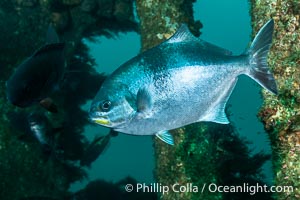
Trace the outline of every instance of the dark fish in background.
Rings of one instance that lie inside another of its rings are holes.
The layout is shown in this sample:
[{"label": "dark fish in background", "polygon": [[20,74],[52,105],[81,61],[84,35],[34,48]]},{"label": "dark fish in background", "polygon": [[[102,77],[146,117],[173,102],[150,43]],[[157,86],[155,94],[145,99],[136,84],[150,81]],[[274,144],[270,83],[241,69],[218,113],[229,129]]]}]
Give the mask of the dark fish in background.
[{"label": "dark fish in background", "polygon": [[63,127],[54,128],[47,117],[43,112],[37,112],[37,111],[29,114],[25,112],[14,112],[8,113],[7,117],[10,121],[12,127],[13,127],[20,132],[16,135],[21,141],[28,142],[33,142],[37,141],[41,146],[43,153],[48,154],[55,150],[56,146],[56,138],[58,135],[63,129]]},{"label": "dark fish in background", "polygon": [[36,140],[40,143],[42,150],[44,154],[49,156],[54,153],[57,157],[57,151],[56,153],[57,147],[57,138],[63,129],[63,127],[53,127],[50,121],[45,115],[44,113],[34,112],[36,113],[31,113],[28,117],[27,121],[28,121],[29,128],[32,134]]},{"label": "dark fish in background", "polygon": [[28,122],[31,133],[41,145],[44,151],[47,152],[51,152],[52,149],[54,144],[54,137],[53,128],[48,119],[44,114],[38,113],[31,113],[28,117]]},{"label": "dark fish in background", "polygon": [[98,136],[89,144],[84,153],[83,156],[80,161],[80,165],[83,166],[90,166],[92,162],[94,162],[99,156],[106,148],[108,145],[111,138],[112,137],[116,136],[117,134],[115,131],[111,130],[110,133],[104,136]]},{"label": "dark fish in background", "polygon": [[[63,78],[65,65],[65,61],[64,50],[65,44],[60,42],[57,34],[52,26],[49,26],[47,34],[46,44],[39,49],[30,57],[25,60],[19,65],[14,73],[10,77],[6,83],[6,92],[7,98],[13,105],[24,108],[40,102],[44,99],[48,97],[54,90],[58,88],[60,82]],[[43,102],[40,104],[43,105]],[[48,107],[52,107],[48,105]]]}]

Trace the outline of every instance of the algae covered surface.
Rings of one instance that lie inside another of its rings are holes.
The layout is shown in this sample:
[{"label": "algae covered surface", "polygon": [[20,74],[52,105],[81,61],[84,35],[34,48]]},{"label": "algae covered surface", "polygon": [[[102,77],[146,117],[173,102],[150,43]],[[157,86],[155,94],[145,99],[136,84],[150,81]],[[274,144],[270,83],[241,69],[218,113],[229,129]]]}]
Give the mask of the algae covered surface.
[{"label": "algae covered surface", "polygon": [[299,14],[300,4],[298,0],[277,1],[251,1],[252,8],[251,11],[253,31],[255,32],[265,19],[273,18],[275,22],[275,32],[273,36],[273,43],[269,57],[268,62],[274,73],[278,85],[279,95],[276,97],[264,93],[264,104],[259,114],[268,132],[272,144],[274,169],[276,174],[275,181],[276,185],[289,185],[294,187],[294,191],[290,193],[278,193],[278,199],[295,199],[300,198],[300,137],[299,130],[300,120],[300,42],[300,16]]}]

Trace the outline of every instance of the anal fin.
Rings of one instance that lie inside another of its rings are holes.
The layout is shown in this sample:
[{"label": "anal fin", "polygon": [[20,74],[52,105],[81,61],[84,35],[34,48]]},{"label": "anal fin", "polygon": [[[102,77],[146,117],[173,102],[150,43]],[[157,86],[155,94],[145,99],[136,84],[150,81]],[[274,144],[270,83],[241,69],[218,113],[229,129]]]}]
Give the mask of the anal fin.
[{"label": "anal fin", "polygon": [[209,110],[209,113],[207,113],[203,120],[198,120],[201,121],[209,121],[222,124],[228,124],[230,123],[226,115],[225,110],[228,99],[229,99],[234,88],[238,79],[236,78],[235,77],[228,85],[230,86],[224,90],[220,96],[221,100],[220,98],[217,102],[219,102],[213,108]]},{"label": "anal fin", "polygon": [[211,121],[214,122],[222,124],[226,124],[230,123],[227,117],[225,112],[225,108],[226,104],[223,104],[221,105],[217,108],[215,113],[214,114],[213,120],[212,118]]}]

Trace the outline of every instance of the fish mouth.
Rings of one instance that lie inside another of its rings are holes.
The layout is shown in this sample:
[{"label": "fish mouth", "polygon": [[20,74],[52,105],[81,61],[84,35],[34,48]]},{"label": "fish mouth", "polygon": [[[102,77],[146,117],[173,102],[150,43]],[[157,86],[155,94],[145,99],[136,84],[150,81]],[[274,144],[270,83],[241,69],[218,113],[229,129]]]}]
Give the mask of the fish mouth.
[{"label": "fish mouth", "polygon": [[89,120],[95,123],[100,125],[107,126],[111,125],[111,123],[109,119],[105,116],[100,116],[102,117],[96,116],[98,117],[92,116],[91,115],[89,119],[91,119]]},{"label": "fish mouth", "polygon": [[94,118],[96,119],[92,119],[92,121],[100,125],[102,125],[106,126],[111,125],[111,123],[108,119],[102,118]]}]

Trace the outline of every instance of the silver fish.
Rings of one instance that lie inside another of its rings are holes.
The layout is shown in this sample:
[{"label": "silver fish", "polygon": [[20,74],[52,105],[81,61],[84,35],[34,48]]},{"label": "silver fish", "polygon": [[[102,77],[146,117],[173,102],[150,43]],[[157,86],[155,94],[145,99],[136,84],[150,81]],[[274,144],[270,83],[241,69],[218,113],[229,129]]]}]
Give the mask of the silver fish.
[{"label": "silver fish", "polygon": [[225,124],[229,123],[224,110],[227,102],[237,82],[239,75],[245,74],[250,77],[271,93],[277,94],[277,87],[274,78],[267,65],[267,55],[271,45],[274,22],[271,18],[261,29],[256,36],[247,53],[237,56],[233,56],[230,51],[216,46],[193,36],[188,29],[186,25],[182,25],[179,29],[171,38],[157,46],[142,53],[123,64],[106,79],[92,103],[90,110],[90,119],[97,124],[112,128],[116,131],[136,135],[155,135],[169,144],[173,144],[173,138],[167,131],[193,123],[203,121]]}]

